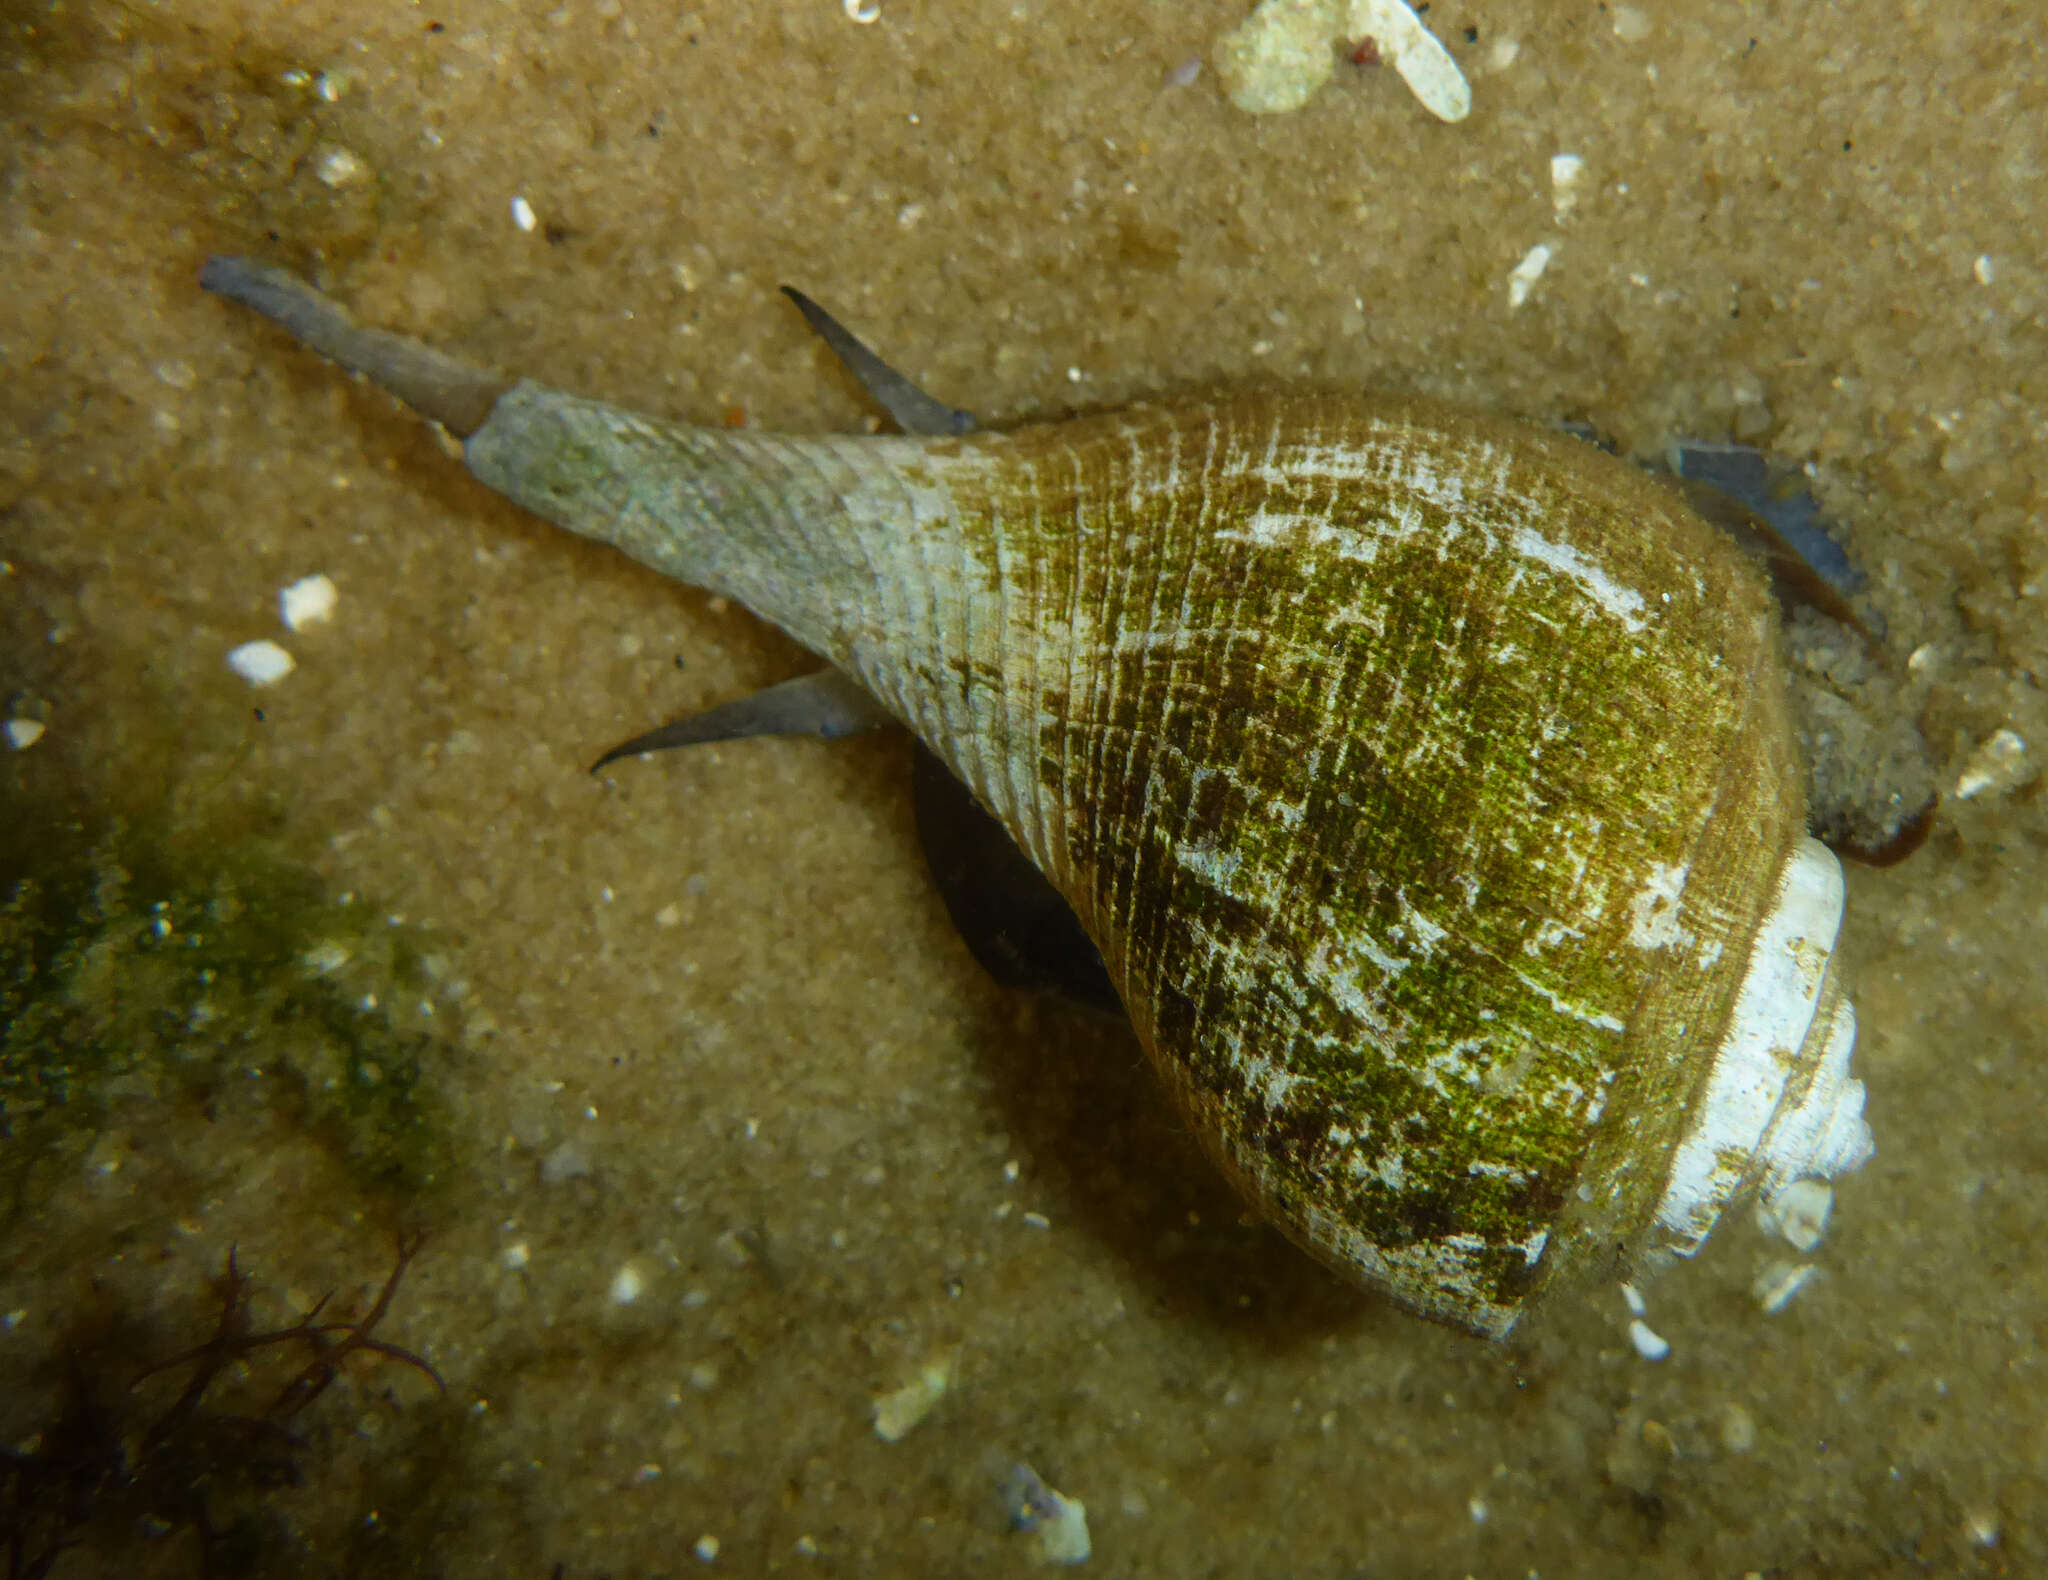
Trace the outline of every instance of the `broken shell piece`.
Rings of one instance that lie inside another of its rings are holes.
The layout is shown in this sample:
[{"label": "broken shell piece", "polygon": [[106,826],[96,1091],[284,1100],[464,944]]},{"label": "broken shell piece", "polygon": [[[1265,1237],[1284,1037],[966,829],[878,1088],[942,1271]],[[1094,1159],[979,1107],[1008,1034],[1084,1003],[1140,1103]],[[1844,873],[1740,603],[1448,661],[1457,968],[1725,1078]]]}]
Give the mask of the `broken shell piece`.
[{"label": "broken shell piece", "polygon": [[1538,244],[1531,247],[1510,273],[1508,280],[1508,302],[1511,310],[1518,308],[1526,302],[1536,283],[1546,271],[1553,255],[1553,250],[1548,244]]},{"label": "broken shell piece", "polygon": [[252,686],[266,687],[281,679],[295,668],[295,661],[290,653],[276,643],[266,639],[244,644],[232,650],[227,656],[229,667]]},{"label": "broken shell piece", "polygon": [[875,1434],[885,1442],[898,1442],[924,1419],[950,1389],[956,1357],[949,1354],[928,1362],[911,1382],[888,1394],[876,1396],[873,1402]]},{"label": "broken shell piece", "polygon": [[2017,787],[2031,777],[2031,769],[2026,759],[2027,745],[2023,738],[2010,729],[1999,729],[1970,755],[1957,781],[1954,794],[1960,799],[1970,799],[1987,794],[1999,795]]},{"label": "broken shell piece", "polygon": [[1349,33],[1372,38],[1425,108],[1445,122],[1460,122],[1470,111],[1470,88],[1450,53],[1422,23],[1417,12],[1402,0],[1353,0]]},{"label": "broken shell piece", "polygon": [[1551,156],[1550,171],[1554,217],[1561,223],[1570,215],[1576,206],[1579,194],[1578,183],[1583,172],[1584,161],[1581,156],[1569,153],[1561,153]]},{"label": "broken shell piece", "polygon": [[1780,1236],[1802,1254],[1813,1252],[1822,1239],[1832,1207],[1833,1189],[1823,1180],[1809,1177],[1795,1180],[1758,1201],[1757,1222],[1764,1232]]},{"label": "broken shell piece", "polygon": [[1458,122],[1470,111],[1470,88],[1455,61],[1404,0],[1263,0],[1248,20],[1217,42],[1214,59],[1227,96],[1234,106],[1253,114],[1281,113],[1299,108],[1327,81],[1334,69],[1333,40],[1370,38],[1428,110],[1445,121]]},{"label": "broken shell piece", "polygon": [[1074,1565],[1086,1562],[1093,1553],[1084,1504],[1047,1486],[1030,1466],[1020,1463],[1014,1466],[1002,1485],[1002,1496],[1013,1528],[1034,1535],[1041,1560],[1049,1564]]},{"label": "broken shell piece", "polygon": [[315,574],[301,579],[281,589],[279,594],[280,614],[283,623],[292,631],[300,631],[312,625],[325,623],[332,618],[338,596],[335,584],[325,574]]},{"label": "broken shell piece", "polygon": [[1764,1268],[1752,1285],[1752,1293],[1765,1314],[1775,1314],[1783,1310],[1816,1273],[1818,1269],[1810,1264],[1775,1261]]},{"label": "broken shell piece", "polygon": [[34,719],[17,717],[6,720],[3,728],[6,739],[10,747],[15,750],[26,750],[40,740],[46,728],[42,722]]},{"label": "broken shell piece", "polygon": [[1628,1330],[1632,1345],[1643,1359],[1656,1363],[1666,1358],[1670,1352],[1670,1343],[1652,1329],[1640,1317],[1630,1320]]}]

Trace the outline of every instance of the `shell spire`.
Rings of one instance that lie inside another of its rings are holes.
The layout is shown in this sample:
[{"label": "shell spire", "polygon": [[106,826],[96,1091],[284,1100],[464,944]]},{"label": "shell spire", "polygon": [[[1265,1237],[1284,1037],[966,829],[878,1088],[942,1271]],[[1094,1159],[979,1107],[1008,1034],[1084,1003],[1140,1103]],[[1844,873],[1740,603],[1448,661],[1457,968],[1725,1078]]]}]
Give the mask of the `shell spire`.
[{"label": "shell spire", "polygon": [[473,473],[541,516],[745,604],[857,679],[952,768],[1063,893],[1099,949],[1140,1038],[1198,1135],[1249,1197],[1312,1253],[1428,1315],[1499,1337],[1546,1282],[1694,1249],[1731,1193],[1745,1184],[1854,1167],[1869,1152],[1860,1085],[1846,1073],[1854,1023],[1828,964],[1842,904],[1834,858],[1808,840],[1774,616],[1762,576],[1672,493],[1578,441],[1413,400],[1273,392],[1177,401],[992,435],[794,439],[665,424],[521,382],[506,390],[464,446]]}]

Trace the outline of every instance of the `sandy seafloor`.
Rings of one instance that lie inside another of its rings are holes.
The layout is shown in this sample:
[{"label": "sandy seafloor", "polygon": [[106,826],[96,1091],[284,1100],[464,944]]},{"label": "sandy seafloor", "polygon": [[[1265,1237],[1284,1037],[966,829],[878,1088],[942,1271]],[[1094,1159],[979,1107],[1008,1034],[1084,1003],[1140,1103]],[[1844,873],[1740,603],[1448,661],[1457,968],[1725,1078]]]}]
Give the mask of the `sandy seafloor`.
[{"label": "sandy seafloor", "polygon": [[[446,939],[468,1028],[445,1081],[461,1170],[427,1203],[380,1198],[262,1105],[203,1116],[139,1105],[10,1220],[0,1264],[0,1375],[27,1376],[88,1279],[190,1324],[231,1241],[274,1322],[329,1287],[360,1311],[402,1218],[431,1230],[384,1334],[432,1356],[449,1394],[366,1364],[320,1404],[328,1472],[281,1496],[303,1572],[531,1576],[1003,1574],[1034,1566],[993,1490],[1016,1459],[1087,1505],[1099,1575],[1850,1576],[2048,1573],[2048,1270],[2048,817],[2030,767],[1961,802],[1908,864],[1851,871],[1846,937],[1878,1156],[1841,1190],[1814,1280],[1774,1316],[1750,1292],[1775,1250],[1743,1213],[1647,1294],[1669,1358],[1640,1358],[1612,1288],[1566,1297],[1513,1346],[1489,1347],[1350,1293],[1236,1210],[1120,1034],[993,989],[949,932],[914,843],[902,740],[734,745],[585,776],[598,750],[663,718],[801,671],[804,655],[748,616],[545,528],[476,487],[418,421],[195,288],[205,253],[248,250],[310,273],[359,311],[495,366],[680,418],[851,432],[872,413],[774,288],[805,286],[933,390],[998,422],[1244,375],[1415,388],[1543,421],[1586,418],[1632,447],[1738,432],[1816,470],[1948,785],[2000,728],[2048,761],[2042,214],[2048,57],[2020,5],[1647,1],[1619,32],[1606,6],[1482,0],[1430,8],[1474,82],[1468,121],[1433,122],[1389,70],[1349,67],[1299,113],[1257,120],[1169,74],[1242,16],[1242,0],[944,5],[891,0],[863,27],[835,2],[9,3],[0,49],[0,533],[7,703],[48,731],[0,763],[13,801],[269,805],[326,882]],[[902,1442],[877,1439],[870,1400],[950,1358],[954,1389]],[[319,571],[340,589],[331,625],[285,633],[277,589]],[[299,668],[257,695],[224,654],[262,636],[285,642]],[[1539,241],[1557,249],[1526,305],[1509,310],[1508,271]],[[1554,215],[1550,158],[1585,159],[1576,211]]]}]

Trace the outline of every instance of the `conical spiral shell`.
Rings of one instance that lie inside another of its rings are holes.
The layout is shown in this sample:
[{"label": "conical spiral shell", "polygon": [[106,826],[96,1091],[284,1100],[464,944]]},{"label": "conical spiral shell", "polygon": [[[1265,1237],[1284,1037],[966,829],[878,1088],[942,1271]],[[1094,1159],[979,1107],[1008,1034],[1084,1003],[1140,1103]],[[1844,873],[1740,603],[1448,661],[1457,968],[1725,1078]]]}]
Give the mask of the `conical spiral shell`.
[{"label": "conical spiral shell", "polygon": [[[1216,1159],[1290,1237],[1421,1312],[1503,1334],[1536,1288],[1564,1270],[1623,1266],[1656,1237],[1653,1221],[1753,965],[1752,950],[1804,834],[1773,616],[1762,581],[1729,545],[1658,486],[1576,441],[1408,401],[1260,394],[1166,404],[999,434],[950,439],[790,439],[669,427],[518,384],[467,446],[474,472],[539,513],[744,603],[858,678],[953,767],[1065,894],[1101,950],[1151,1058]],[[1804,1023],[1772,1057],[1797,1061]]]}]

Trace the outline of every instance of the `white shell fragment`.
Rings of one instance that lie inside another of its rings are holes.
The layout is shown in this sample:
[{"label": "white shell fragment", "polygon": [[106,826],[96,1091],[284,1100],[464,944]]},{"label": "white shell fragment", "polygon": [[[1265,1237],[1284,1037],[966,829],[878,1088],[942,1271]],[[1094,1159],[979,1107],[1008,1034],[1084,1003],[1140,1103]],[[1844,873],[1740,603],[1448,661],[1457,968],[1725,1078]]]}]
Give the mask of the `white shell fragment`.
[{"label": "white shell fragment", "polygon": [[1510,272],[1508,279],[1508,303],[1511,310],[1518,308],[1526,302],[1536,283],[1547,269],[1554,251],[1548,244],[1537,244],[1531,248]]},{"label": "white shell fragment", "polygon": [[1833,1190],[1825,1181],[1811,1178],[1795,1180],[1758,1201],[1757,1210],[1758,1225],[1767,1233],[1777,1235],[1802,1254],[1811,1253],[1822,1240],[1833,1203]]},{"label": "white shell fragment", "polygon": [[1254,114],[1276,114],[1299,108],[1327,81],[1335,68],[1332,41],[1371,38],[1427,110],[1448,123],[1462,120],[1470,111],[1470,88],[1454,59],[1404,0],[1263,0],[1248,20],[1218,41],[1214,58],[1228,98],[1238,108]]},{"label": "white shell fragment", "polygon": [[45,732],[45,725],[37,720],[26,718],[8,718],[0,729],[4,733],[9,746],[15,750],[26,750],[40,740]]},{"label": "white shell fragment", "polygon": [[911,1382],[888,1394],[878,1396],[873,1400],[874,1432],[885,1442],[898,1442],[926,1417],[950,1389],[954,1371],[955,1357],[949,1355],[927,1362]]},{"label": "white shell fragment", "polygon": [[254,687],[268,687],[291,672],[296,666],[292,655],[275,642],[265,639],[244,644],[233,649],[227,656],[228,666]]},{"label": "white shell fragment", "polygon": [[537,216],[531,205],[523,195],[517,195],[511,201],[510,208],[511,216],[516,226],[523,232],[532,232],[537,226]]},{"label": "white shell fragment", "polygon": [[1752,1294],[1765,1314],[1776,1314],[1782,1311],[1816,1274],[1817,1268],[1811,1264],[1774,1261],[1764,1268],[1752,1284]]},{"label": "white shell fragment", "polygon": [[876,23],[880,17],[879,5],[872,3],[872,0],[842,0],[843,13],[852,22],[862,25],[870,25]]},{"label": "white shell fragment", "polygon": [[1030,1466],[1021,1463],[1014,1466],[1002,1486],[1003,1497],[1013,1528],[1034,1535],[1042,1562],[1057,1565],[1076,1565],[1087,1561],[1093,1552],[1084,1504],[1046,1485]]},{"label": "white shell fragment", "polygon": [[337,189],[358,183],[370,173],[366,164],[351,151],[343,147],[332,147],[320,154],[316,161],[316,174],[324,184]]},{"label": "white shell fragment", "polygon": [[331,620],[337,603],[338,595],[335,584],[325,574],[316,574],[301,579],[281,589],[279,594],[280,618],[289,629],[296,631]]},{"label": "white shell fragment", "polygon": [[1670,1352],[1670,1342],[1654,1331],[1640,1317],[1630,1320],[1628,1330],[1631,1341],[1638,1354],[1647,1361],[1658,1362],[1666,1358]]},{"label": "white shell fragment", "polygon": [[1579,195],[1578,183],[1583,172],[1584,161],[1581,156],[1569,153],[1561,153],[1551,156],[1550,172],[1554,218],[1561,223],[1575,210]]},{"label": "white shell fragment", "polygon": [[1371,37],[1427,110],[1447,123],[1463,120],[1470,111],[1470,88],[1450,52],[1425,28],[1417,12],[1402,0],[1353,0],[1347,35]]},{"label": "white shell fragment", "polygon": [[2001,728],[1972,752],[1957,780],[1954,792],[1958,799],[1972,799],[1986,794],[2001,795],[2025,782],[2031,775],[2026,759],[2027,745],[2023,738],[2012,730]]}]

